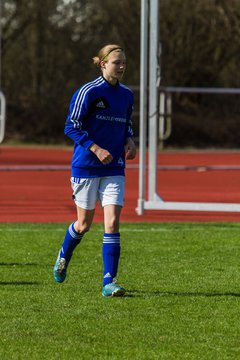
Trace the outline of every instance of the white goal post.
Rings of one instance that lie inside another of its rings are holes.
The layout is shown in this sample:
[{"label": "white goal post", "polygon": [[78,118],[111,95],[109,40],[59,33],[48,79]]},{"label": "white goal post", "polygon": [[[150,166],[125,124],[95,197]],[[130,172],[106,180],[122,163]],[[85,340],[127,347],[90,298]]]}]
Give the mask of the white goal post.
[{"label": "white goal post", "polygon": [[[5,97],[2,91],[0,90],[0,142],[1,144],[3,140],[5,135],[5,130],[6,112],[6,102]],[[1,44],[2,40],[2,29],[1,25],[2,11],[2,3],[0,0],[0,88],[1,90],[1,72],[2,52],[2,48]]]},{"label": "white goal post", "polygon": [[[157,192],[157,172],[158,132],[164,131],[164,120],[171,109],[169,93],[180,91],[191,92],[186,88],[160,88],[160,70],[159,21],[159,0],[141,0],[141,59],[140,82],[140,124],[139,147],[139,193],[136,211],[139,215],[143,214],[145,210],[160,210],[205,211],[240,212],[240,204],[228,203],[175,202],[164,201]],[[216,93],[240,93],[240,89],[202,89],[202,91]],[[146,155],[147,139],[148,141],[148,198],[146,199],[145,183],[146,177]],[[148,120],[148,140],[147,137],[147,118]],[[200,90],[195,88],[192,91],[198,92]],[[158,101],[159,93],[161,99]],[[158,108],[160,104],[160,114]]]},{"label": "white goal post", "polygon": [[0,91],[0,142],[1,144],[3,140],[5,135],[5,130],[6,112],[6,102],[4,94]]}]

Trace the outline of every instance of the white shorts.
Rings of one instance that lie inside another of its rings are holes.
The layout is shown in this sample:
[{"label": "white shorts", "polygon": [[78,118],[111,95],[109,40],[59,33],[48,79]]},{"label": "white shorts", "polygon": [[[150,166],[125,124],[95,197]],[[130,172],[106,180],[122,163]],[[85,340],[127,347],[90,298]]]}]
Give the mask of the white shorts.
[{"label": "white shorts", "polygon": [[96,204],[98,200],[99,200],[102,207],[112,204],[122,206],[124,205],[125,176],[107,176],[109,177],[91,178],[71,178],[71,183],[73,191],[73,198],[77,206],[84,209],[89,210],[95,209]]}]

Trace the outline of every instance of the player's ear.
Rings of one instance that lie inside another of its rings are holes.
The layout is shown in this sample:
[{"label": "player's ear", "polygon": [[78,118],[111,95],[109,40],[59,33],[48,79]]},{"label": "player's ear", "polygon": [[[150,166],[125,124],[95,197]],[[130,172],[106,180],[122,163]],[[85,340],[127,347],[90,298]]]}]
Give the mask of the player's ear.
[{"label": "player's ear", "polygon": [[105,61],[101,61],[100,63],[100,67],[101,69],[105,69],[106,67],[105,66],[106,62]]}]

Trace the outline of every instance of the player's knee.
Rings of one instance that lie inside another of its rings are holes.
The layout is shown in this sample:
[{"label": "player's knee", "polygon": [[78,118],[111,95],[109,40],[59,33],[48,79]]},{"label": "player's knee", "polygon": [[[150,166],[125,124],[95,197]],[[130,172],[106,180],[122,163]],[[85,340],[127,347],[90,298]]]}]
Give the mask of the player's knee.
[{"label": "player's knee", "polygon": [[117,217],[113,217],[109,219],[108,218],[107,224],[105,224],[106,231],[109,233],[114,233],[119,232],[119,221]]},{"label": "player's knee", "polygon": [[90,230],[91,224],[90,224],[86,222],[84,222],[76,221],[75,224],[75,230],[80,234],[84,234]]}]

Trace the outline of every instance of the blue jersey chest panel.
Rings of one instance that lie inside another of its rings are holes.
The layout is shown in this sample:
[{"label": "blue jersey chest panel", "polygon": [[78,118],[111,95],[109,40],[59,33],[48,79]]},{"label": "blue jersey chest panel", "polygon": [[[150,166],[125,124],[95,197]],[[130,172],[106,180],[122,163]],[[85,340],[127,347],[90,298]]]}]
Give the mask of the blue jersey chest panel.
[{"label": "blue jersey chest panel", "polygon": [[[125,168],[124,151],[124,147],[126,139],[129,135],[130,120],[133,104],[133,95],[131,91],[123,85],[119,84],[112,86],[105,81],[102,76],[94,81],[85,85],[76,92],[73,97],[70,106],[70,112],[67,120],[65,133],[73,139],[75,144],[72,164],[73,172],[73,176],[77,176],[81,173],[83,177],[98,176],[94,174],[107,174],[114,175],[123,174],[121,170]],[[89,149],[90,143],[95,143],[101,147],[108,150],[113,156],[113,161],[107,166],[102,164],[96,156]]]}]

